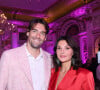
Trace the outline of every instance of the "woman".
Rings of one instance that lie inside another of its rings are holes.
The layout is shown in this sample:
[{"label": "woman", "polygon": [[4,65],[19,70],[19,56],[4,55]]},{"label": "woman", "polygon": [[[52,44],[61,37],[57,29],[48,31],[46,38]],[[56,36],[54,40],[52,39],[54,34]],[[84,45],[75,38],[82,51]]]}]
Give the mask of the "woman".
[{"label": "woman", "polygon": [[92,72],[91,72],[86,69],[81,68],[80,65],[81,67],[81,62],[79,53],[79,49],[75,42],[74,42],[72,38],[60,37],[57,41],[57,42],[54,49],[55,53],[53,57],[54,67],[51,72],[51,77],[48,90],[94,90],[94,80]]}]

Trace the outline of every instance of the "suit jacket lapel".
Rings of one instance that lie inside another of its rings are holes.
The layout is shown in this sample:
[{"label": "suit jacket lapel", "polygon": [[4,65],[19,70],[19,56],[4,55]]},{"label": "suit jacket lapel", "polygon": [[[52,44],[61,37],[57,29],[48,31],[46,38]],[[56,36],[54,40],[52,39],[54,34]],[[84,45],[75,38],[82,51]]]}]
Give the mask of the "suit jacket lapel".
[{"label": "suit jacket lapel", "polygon": [[[73,68],[71,68],[72,69],[67,72],[61,81],[58,86],[59,86],[60,89],[62,87],[62,85],[65,85],[66,84],[66,87],[70,87],[73,83],[75,81],[76,77],[78,76],[76,75],[77,74],[77,71],[76,70],[73,70]],[[59,71],[61,70],[59,69]],[[61,83],[62,85],[60,85]],[[59,74],[59,73],[58,73]],[[67,83],[67,84],[66,83]]]},{"label": "suit jacket lapel", "polygon": [[20,52],[19,52],[21,56],[19,58],[20,65],[22,69],[22,70],[29,81],[32,86],[33,86],[32,82],[32,78],[30,68],[28,59],[25,49],[25,45],[24,45],[20,47]]},{"label": "suit jacket lapel", "polygon": [[[68,71],[68,74],[66,76],[69,82],[68,85],[72,84],[75,79],[76,79],[77,75],[75,74],[77,74],[77,70],[73,70],[73,69],[72,67],[70,71]],[[66,79],[66,81],[67,81],[67,80]]]},{"label": "suit jacket lapel", "polygon": [[49,59],[51,58],[47,56],[49,55],[45,55],[47,54],[42,50],[43,53],[44,65],[45,78],[45,83],[47,87],[48,87],[50,76],[50,71],[51,69]]}]

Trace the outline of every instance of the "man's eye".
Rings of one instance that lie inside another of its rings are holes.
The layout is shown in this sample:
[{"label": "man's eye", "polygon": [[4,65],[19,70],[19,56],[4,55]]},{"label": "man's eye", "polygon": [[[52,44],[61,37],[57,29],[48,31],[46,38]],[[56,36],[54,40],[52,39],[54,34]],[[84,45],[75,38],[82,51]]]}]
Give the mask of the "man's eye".
[{"label": "man's eye", "polygon": [[43,35],[47,34],[45,32],[41,32],[42,36]]},{"label": "man's eye", "polygon": [[36,30],[32,30],[34,32],[38,32]]}]

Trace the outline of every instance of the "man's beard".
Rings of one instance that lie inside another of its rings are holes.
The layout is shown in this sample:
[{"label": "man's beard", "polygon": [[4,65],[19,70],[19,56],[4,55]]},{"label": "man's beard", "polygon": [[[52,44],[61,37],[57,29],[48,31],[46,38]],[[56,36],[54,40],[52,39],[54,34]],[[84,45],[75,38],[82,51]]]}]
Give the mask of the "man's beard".
[{"label": "man's beard", "polygon": [[31,47],[37,49],[39,49],[41,47],[42,43],[42,42],[39,38],[39,40],[41,43],[37,45],[35,45],[35,44],[31,42]]}]

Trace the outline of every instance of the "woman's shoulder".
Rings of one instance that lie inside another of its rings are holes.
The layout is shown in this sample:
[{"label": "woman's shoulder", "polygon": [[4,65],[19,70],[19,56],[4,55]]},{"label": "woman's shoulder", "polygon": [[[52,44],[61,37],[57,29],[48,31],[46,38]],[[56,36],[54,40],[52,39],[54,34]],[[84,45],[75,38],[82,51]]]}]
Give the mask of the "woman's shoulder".
[{"label": "woman's shoulder", "polygon": [[56,68],[52,68],[51,70],[51,74],[53,74],[59,72],[60,68],[60,66],[57,71]]},{"label": "woman's shoulder", "polygon": [[51,71],[55,71],[55,68],[52,68]]},{"label": "woman's shoulder", "polygon": [[79,67],[77,71],[79,73],[81,73],[85,75],[90,74],[92,74],[92,72],[87,69],[83,68],[81,68]]},{"label": "woman's shoulder", "polygon": [[55,72],[55,68],[52,68],[51,71],[51,73],[54,73]]}]

